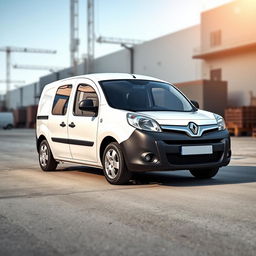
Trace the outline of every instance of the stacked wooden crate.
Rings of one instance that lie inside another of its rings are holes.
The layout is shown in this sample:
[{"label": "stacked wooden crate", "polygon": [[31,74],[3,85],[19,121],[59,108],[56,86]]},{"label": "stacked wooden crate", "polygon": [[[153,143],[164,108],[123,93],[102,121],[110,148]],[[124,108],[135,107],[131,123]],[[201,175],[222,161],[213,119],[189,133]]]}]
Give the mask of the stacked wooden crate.
[{"label": "stacked wooden crate", "polygon": [[241,107],[229,108],[225,110],[225,117],[226,125],[229,131],[236,136],[247,135],[252,135],[253,133],[254,128],[256,128],[256,106],[248,106],[244,107]]}]

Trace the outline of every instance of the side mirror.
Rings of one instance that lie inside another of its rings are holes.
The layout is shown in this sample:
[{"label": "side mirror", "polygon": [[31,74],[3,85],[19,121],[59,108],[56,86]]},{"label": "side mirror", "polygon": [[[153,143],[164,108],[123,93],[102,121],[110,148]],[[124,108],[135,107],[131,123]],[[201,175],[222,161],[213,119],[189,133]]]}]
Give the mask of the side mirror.
[{"label": "side mirror", "polygon": [[195,107],[199,109],[199,103],[197,101],[193,100],[191,100],[191,102]]},{"label": "side mirror", "polygon": [[89,99],[85,99],[87,100],[82,100],[79,104],[79,109],[83,111],[90,111],[96,113],[97,113],[98,109],[98,107],[95,107],[93,103],[93,100]]}]

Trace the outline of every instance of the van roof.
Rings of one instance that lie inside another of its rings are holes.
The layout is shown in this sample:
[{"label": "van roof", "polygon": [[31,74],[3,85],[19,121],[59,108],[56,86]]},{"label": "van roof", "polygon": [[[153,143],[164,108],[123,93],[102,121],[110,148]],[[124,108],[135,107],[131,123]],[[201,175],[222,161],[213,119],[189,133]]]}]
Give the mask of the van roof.
[{"label": "van roof", "polygon": [[46,85],[48,87],[53,87],[59,85],[59,82],[64,82],[69,81],[75,79],[81,78],[85,78],[95,81],[93,82],[98,82],[104,80],[108,80],[127,79],[137,79],[150,80],[166,82],[164,81],[153,77],[135,74],[123,73],[93,73],[95,74],[91,74],[76,76],[71,77],[56,81]]}]

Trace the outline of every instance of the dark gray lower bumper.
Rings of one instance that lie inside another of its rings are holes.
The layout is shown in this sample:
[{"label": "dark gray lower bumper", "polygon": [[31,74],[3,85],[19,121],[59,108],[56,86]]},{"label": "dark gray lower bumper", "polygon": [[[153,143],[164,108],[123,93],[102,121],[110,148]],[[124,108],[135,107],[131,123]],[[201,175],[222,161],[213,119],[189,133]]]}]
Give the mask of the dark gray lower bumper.
[{"label": "dark gray lower bumper", "polygon": [[[199,169],[200,168],[212,168],[225,166],[229,164],[231,156],[230,143],[230,137],[228,131],[217,131],[205,134],[198,138],[193,138],[181,133],[169,132],[163,132],[159,133],[155,132],[147,132],[135,130],[128,140],[124,141],[121,145],[123,151],[127,166],[132,171],[151,171],[174,170]],[[192,146],[195,145],[213,145],[213,154],[207,155],[191,155],[185,156],[181,155],[181,146]],[[142,155],[148,152],[153,154],[158,161],[150,162],[145,161]]]}]

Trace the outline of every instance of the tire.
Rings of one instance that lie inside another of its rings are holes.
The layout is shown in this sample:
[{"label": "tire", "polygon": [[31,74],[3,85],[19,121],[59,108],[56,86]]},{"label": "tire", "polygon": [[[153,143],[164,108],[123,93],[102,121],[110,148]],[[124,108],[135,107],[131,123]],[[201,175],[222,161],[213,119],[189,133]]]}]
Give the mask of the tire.
[{"label": "tire", "polygon": [[40,166],[43,171],[55,171],[57,167],[58,163],[54,158],[51,151],[50,147],[47,141],[45,140],[44,140],[40,143],[39,150],[39,162]]},{"label": "tire", "polygon": [[202,169],[194,170],[196,169],[190,170],[190,172],[194,177],[202,179],[208,179],[213,177],[218,173],[219,169],[220,168],[214,168],[210,169]]},{"label": "tire", "polygon": [[123,154],[119,145],[117,142],[111,142],[105,149],[103,155],[102,163],[103,165],[103,169],[104,175],[107,181],[111,184],[116,185],[120,185],[128,183],[131,177],[131,172],[127,169],[123,155]]},{"label": "tire", "polygon": [[13,128],[13,125],[12,124],[8,124],[6,127],[7,131],[8,130]]}]

